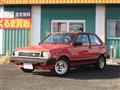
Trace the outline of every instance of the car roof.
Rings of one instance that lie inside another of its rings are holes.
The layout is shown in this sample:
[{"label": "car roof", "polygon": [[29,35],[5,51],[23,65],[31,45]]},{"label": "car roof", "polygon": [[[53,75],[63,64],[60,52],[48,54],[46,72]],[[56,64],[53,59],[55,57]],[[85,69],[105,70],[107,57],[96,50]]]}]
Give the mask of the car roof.
[{"label": "car roof", "polygon": [[55,32],[51,34],[63,34],[65,33],[70,34],[68,33],[75,34],[92,34],[97,35],[93,33],[83,32],[76,31],[74,32]]}]

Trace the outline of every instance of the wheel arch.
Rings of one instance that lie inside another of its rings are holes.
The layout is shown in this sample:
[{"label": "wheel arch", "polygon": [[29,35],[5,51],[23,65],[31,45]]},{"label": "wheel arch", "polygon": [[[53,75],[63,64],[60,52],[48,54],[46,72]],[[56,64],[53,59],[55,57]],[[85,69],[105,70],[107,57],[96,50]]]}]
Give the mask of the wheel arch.
[{"label": "wheel arch", "polygon": [[60,60],[60,58],[67,58],[65,59],[69,62],[70,61],[68,56],[64,55],[61,56],[57,59]]},{"label": "wheel arch", "polygon": [[100,54],[98,58],[100,58],[102,55],[106,61],[106,58],[104,54]]}]

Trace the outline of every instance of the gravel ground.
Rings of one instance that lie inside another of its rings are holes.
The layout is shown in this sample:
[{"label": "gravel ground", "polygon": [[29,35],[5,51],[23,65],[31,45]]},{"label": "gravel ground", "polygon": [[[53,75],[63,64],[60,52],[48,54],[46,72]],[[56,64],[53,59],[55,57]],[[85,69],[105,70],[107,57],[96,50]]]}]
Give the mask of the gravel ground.
[{"label": "gravel ground", "polygon": [[0,89],[3,90],[120,90],[120,66],[118,65],[108,65],[104,70],[100,71],[95,70],[93,67],[81,67],[77,69],[73,70],[70,71],[67,75],[63,77],[59,77],[55,75],[55,74],[48,71],[40,71],[36,70],[32,73],[25,73],[23,72],[19,69],[14,67],[13,64],[9,64],[5,65],[0,65]]}]

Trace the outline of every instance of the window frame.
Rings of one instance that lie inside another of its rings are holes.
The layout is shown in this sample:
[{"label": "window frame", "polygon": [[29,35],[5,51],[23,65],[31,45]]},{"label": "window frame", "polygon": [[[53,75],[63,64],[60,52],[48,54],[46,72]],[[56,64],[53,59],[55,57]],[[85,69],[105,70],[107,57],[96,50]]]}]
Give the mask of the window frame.
[{"label": "window frame", "polygon": [[120,19],[116,19],[118,20],[107,20],[107,33],[106,32],[107,36],[107,39],[120,39],[120,37],[111,37],[109,36],[109,32],[108,28],[109,24],[108,25],[109,22],[113,22],[120,21]]},{"label": "window frame", "polygon": [[84,28],[83,32],[87,31],[86,30],[86,25],[85,20],[57,20],[53,19],[52,21],[51,19],[51,33],[53,33],[53,23],[56,22],[63,22],[67,23],[67,32],[69,32],[69,23],[72,22],[79,22],[84,24]]}]

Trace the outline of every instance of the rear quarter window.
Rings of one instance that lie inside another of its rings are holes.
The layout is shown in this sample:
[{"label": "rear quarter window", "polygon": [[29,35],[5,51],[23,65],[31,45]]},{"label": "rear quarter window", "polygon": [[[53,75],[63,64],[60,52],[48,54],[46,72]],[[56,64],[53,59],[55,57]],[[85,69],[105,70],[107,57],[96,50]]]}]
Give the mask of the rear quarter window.
[{"label": "rear quarter window", "polygon": [[90,41],[92,46],[93,45],[101,45],[101,43],[97,36],[95,35],[91,35],[93,34],[89,35]]},{"label": "rear quarter window", "polygon": [[88,45],[86,46],[90,45],[88,35],[84,34],[79,34],[76,40],[76,42],[78,42],[82,43],[82,46],[85,46]]}]

